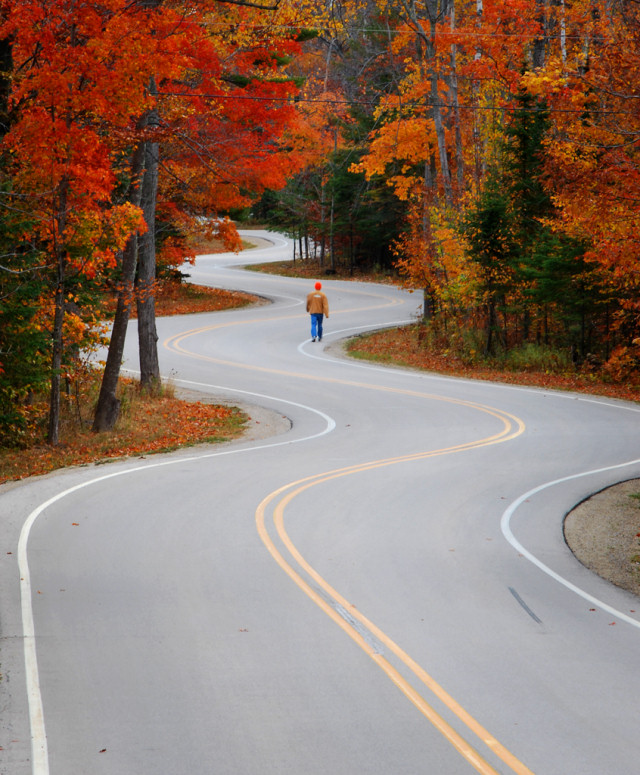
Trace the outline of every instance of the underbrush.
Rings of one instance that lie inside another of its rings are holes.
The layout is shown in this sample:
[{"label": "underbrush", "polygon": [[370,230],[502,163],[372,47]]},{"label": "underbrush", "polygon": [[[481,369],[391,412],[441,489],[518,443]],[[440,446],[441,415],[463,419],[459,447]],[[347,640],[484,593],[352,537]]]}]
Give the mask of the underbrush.
[{"label": "underbrush", "polygon": [[393,282],[398,276],[394,270],[365,270],[354,268],[353,270],[347,266],[338,265],[335,269],[310,259],[297,259],[295,260],[250,265],[243,267],[248,270],[283,276],[312,279],[321,279],[325,277],[328,279],[353,280],[386,284]]},{"label": "underbrush", "polygon": [[346,346],[347,352],[353,357],[425,370],[456,376],[604,395],[632,401],[640,401],[640,371],[625,372],[623,379],[617,379],[607,367],[596,371],[589,362],[581,368],[574,365],[569,353],[556,351],[548,347],[532,344],[513,349],[500,357],[488,358],[483,355],[481,345],[482,337],[467,333],[458,333],[450,337],[434,336],[422,323],[397,329],[390,329],[359,336],[349,341]]},{"label": "underbrush", "polygon": [[248,418],[237,408],[197,402],[185,402],[176,397],[171,386],[161,388],[155,395],[141,390],[137,381],[120,378],[117,398],[121,401],[120,415],[114,431],[94,433],[91,429],[102,373],[89,368],[73,381],[67,382],[61,403],[60,442],[55,448],[46,443],[48,399],[46,395],[35,396],[30,407],[30,422],[27,434],[22,437],[20,447],[0,448],[0,482],[49,472],[63,467],[172,450],[200,443],[217,443],[240,437]]}]

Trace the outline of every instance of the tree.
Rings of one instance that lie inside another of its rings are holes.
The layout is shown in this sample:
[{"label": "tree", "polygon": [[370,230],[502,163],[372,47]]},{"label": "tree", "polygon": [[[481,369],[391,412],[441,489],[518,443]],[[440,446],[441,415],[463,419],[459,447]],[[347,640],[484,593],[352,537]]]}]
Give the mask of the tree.
[{"label": "tree", "polygon": [[107,0],[99,6],[87,5],[80,10],[69,0],[56,0],[45,7],[34,0],[5,3],[5,17],[0,28],[0,36],[12,41],[14,73],[10,104],[16,107],[17,118],[4,138],[4,150],[12,156],[11,173],[14,193],[22,198],[24,208],[31,216],[31,238],[46,258],[48,288],[52,299],[49,442],[58,443],[61,374],[66,361],[65,320],[69,314],[68,297],[69,283],[96,276],[112,264],[131,232],[143,226],[139,210],[130,204],[112,201],[117,181],[111,159],[127,145],[131,111],[142,113],[148,98],[144,86],[148,78],[144,72],[155,52],[156,42],[144,37],[142,21],[147,12],[120,0]]},{"label": "tree", "polygon": [[506,312],[507,295],[513,286],[513,257],[512,222],[509,215],[509,203],[501,175],[496,171],[492,171],[485,180],[483,189],[473,208],[466,213],[464,224],[465,233],[469,246],[470,258],[479,266],[479,297],[485,309],[485,338],[484,351],[486,355],[494,354],[498,342],[505,350],[507,345],[505,328],[500,325],[499,310],[503,312],[503,319]]},{"label": "tree", "polygon": [[[290,100],[297,88],[292,80],[277,73],[297,44],[286,29],[284,34],[268,29],[268,13],[240,4],[224,4],[210,0],[195,8],[151,0],[107,0],[99,5],[53,0],[45,6],[35,0],[6,0],[0,25],[0,39],[11,40],[14,66],[9,104],[18,116],[3,140],[14,197],[19,197],[32,229],[29,238],[45,258],[48,293],[52,300],[49,441],[58,442],[60,380],[69,363],[65,327],[70,320],[69,289],[85,278],[96,278],[119,263],[125,267],[120,318],[127,316],[128,274],[136,275],[141,316],[143,379],[152,383],[158,376],[153,316],[155,188],[158,144],[170,138],[179,153],[168,161],[160,172],[185,183],[182,172],[189,174],[181,195],[195,214],[252,201],[266,185],[283,185],[286,167],[284,155],[276,152],[297,111]],[[116,407],[111,375],[119,373],[119,363],[110,365],[103,400]],[[96,427],[115,415],[101,406]],[[228,222],[219,218],[221,232],[233,239]],[[246,74],[249,83],[238,86],[233,75]],[[127,330],[119,318],[115,330]],[[121,343],[114,343],[115,359]],[[139,185],[145,195],[138,201]]]},{"label": "tree", "polygon": [[46,363],[49,356],[49,339],[42,323],[40,303],[46,287],[40,276],[42,269],[43,256],[27,242],[22,241],[21,236],[25,230],[25,224],[11,215],[10,205],[10,191],[6,185],[1,194],[2,208],[0,218],[0,340],[0,446],[19,445],[25,441],[30,426],[28,400],[33,391],[43,388],[46,384]]}]

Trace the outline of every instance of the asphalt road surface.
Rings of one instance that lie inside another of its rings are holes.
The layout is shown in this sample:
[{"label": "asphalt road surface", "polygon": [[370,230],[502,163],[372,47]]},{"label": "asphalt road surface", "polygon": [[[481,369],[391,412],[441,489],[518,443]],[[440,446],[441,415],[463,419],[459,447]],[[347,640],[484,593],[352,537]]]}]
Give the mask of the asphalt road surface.
[{"label": "asphalt road surface", "polygon": [[[159,320],[161,368],[176,385],[259,406],[291,421],[291,429],[268,438],[80,468],[0,488],[3,551],[0,556],[0,773],[17,775],[466,775],[470,773],[558,775],[630,775],[639,771],[640,600],[594,576],[576,561],[563,541],[562,518],[577,502],[611,483],[640,476],[639,407],[607,399],[448,378],[346,360],[331,345],[357,332],[415,320],[421,298],[396,288],[321,278],[331,307],[323,342],[311,343],[304,301],[311,282],[241,271],[238,264],[291,257],[291,245],[276,235],[265,235],[272,245],[238,256],[200,257],[191,273],[196,282],[255,292],[271,302],[248,309]],[[124,365],[136,370],[136,341],[131,335]]]}]

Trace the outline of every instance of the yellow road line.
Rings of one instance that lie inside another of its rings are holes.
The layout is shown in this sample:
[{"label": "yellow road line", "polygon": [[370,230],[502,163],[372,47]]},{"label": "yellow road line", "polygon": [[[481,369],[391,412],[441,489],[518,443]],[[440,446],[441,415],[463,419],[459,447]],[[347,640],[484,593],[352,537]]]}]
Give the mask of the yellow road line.
[{"label": "yellow road line", "polygon": [[[214,327],[206,327],[202,329],[197,329],[165,340],[164,345],[171,349],[199,360],[203,360],[215,364],[232,366],[253,371],[275,374],[280,376],[293,377],[306,380],[318,381],[383,392],[388,392],[435,400],[465,406],[492,415],[501,420],[507,417],[518,425],[524,426],[518,418],[507,413],[479,403],[411,390],[384,386],[370,383],[327,377],[321,375],[289,371],[225,360],[192,352],[183,348],[178,344],[182,339],[197,333],[209,330]],[[222,325],[236,325],[236,323],[230,323]]]},{"label": "yellow road line", "polygon": [[[203,333],[211,332],[223,328],[253,324],[259,321],[253,318],[241,320],[223,322],[192,329],[169,337],[162,343],[165,348],[174,350],[200,358],[198,354],[181,348],[180,343],[185,339]],[[389,299],[379,294],[370,293],[371,296],[384,299],[383,303],[370,306],[356,307],[345,309],[332,313],[333,317],[359,311],[368,311],[401,305],[403,301],[399,299]],[[275,316],[267,318],[266,322],[285,320],[291,320],[307,316],[306,312],[301,311],[294,314]],[[342,292],[349,294],[348,290]]]},{"label": "yellow road line", "polygon": [[482,439],[449,447],[354,465],[312,476],[287,484],[267,496],[256,509],[256,526],[261,539],[280,567],[349,637],[356,642],[430,722],[481,775],[500,775],[497,771],[436,711],[386,659],[371,646],[358,630],[308,584],[278,550],[268,533],[265,520],[267,506],[281,496],[280,501],[274,506],[273,517],[275,528],[282,542],[299,567],[331,598],[361,624],[417,677],[428,690],[441,702],[502,761],[517,775],[533,775],[532,771],[521,762],[478,722],[455,700],[417,663],[389,637],[336,591],[306,561],[289,538],[284,526],[284,508],[299,494],[310,488],[337,478],[392,465],[483,447],[514,439],[525,431],[525,424],[514,415],[473,402],[414,391],[302,373],[291,372],[218,359],[192,352],[181,346],[184,340],[195,335],[230,326],[247,324],[254,321],[235,321],[193,329],[165,340],[164,346],[191,357],[215,363],[280,375],[395,393],[452,403],[486,413],[500,420],[503,424],[502,431]]},{"label": "yellow road line", "polygon": [[[308,477],[288,484],[273,492],[262,501],[256,512],[257,530],[263,542],[278,564],[297,585],[306,594],[365,651],[412,703],[477,771],[483,775],[498,775],[497,771],[458,733],[437,712],[386,659],[371,646],[358,630],[308,584],[280,553],[269,535],[265,525],[267,507],[279,497],[273,511],[273,519],[278,535],[291,556],[302,570],[339,606],[360,623],[397,658],[474,734],[517,775],[533,775],[533,773],[464,709],[418,664],[389,637],[335,590],[302,556],[289,537],[284,526],[284,510],[296,496],[310,488],[337,478],[388,466],[490,445],[515,438],[524,431],[524,424],[518,418],[484,407],[475,407],[501,418],[505,426],[501,432],[483,439],[442,449],[364,463]],[[468,406],[469,402],[458,402]]]}]

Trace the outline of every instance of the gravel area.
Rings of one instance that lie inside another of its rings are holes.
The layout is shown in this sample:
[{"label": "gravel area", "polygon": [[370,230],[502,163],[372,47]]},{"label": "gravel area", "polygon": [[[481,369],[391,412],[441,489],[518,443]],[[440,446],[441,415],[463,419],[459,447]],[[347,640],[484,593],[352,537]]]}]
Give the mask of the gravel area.
[{"label": "gravel area", "polygon": [[589,569],[618,586],[640,596],[640,479],[633,479],[615,485],[595,494],[580,504],[568,514],[565,520],[564,530],[567,543],[579,561]]},{"label": "gravel area", "polygon": [[175,388],[175,396],[181,400],[237,407],[250,417],[244,432],[236,441],[250,441],[266,439],[287,432],[291,427],[291,422],[287,417],[276,412],[251,404],[244,403],[232,397],[223,397],[183,388]]}]

